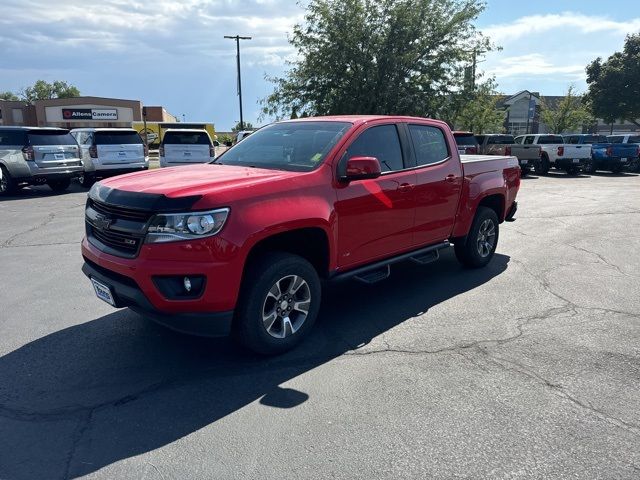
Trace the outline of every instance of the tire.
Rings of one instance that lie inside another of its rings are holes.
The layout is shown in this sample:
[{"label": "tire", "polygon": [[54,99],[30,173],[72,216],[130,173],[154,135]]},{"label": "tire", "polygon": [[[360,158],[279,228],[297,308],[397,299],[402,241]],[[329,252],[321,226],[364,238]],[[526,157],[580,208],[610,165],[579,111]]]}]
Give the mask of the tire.
[{"label": "tire", "polygon": [[62,192],[67,190],[70,185],[71,181],[70,179],[65,179],[63,180],[59,180],[51,181],[47,182],[48,186],[55,192]]},{"label": "tire", "polygon": [[597,169],[595,162],[593,160],[588,162],[587,162],[584,168],[584,172],[589,174],[593,174],[596,173]]},{"label": "tire", "polygon": [[573,167],[567,167],[566,169],[566,173],[569,175],[577,175],[579,172],[579,168],[575,166],[571,166]]},{"label": "tire", "polygon": [[[233,328],[233,335],[236,341],[246,348],[263,355],[274,355],[286,352],[298,345],[313,327],[320,308],[321,296],[321,283],[315,268],[305,259],[299,256],[282,252],[272,252],[264,255],[251,263],[247,268],[236,311]],[[279,311],[284,306],[291,312]],[[300,305],[300,311],[295,308],[296,302]],[[292,294],[292,290],[297,286],[296,292]],[[304,314],[305,303],[307,310]]]},{"label": "tire", "polygon": [[82,187],[88,188],[92,187],[96,180],[94,175],[83,173],[78,179],[78,180]]},{"label": "tire", "polygon": [[16,192],[18,188],[17,187],[16,183],[11,176],[7,170],[4,166],[0,166],[2,177],[0,181],[0,197],[4,196],[8,196]]},{"label": "tire", "polygon": [[541,175],[547,175],[549,171],[550,167],[550,163],[547,155],[543,154],[541,158],[539,163],[536,165],[535,170],[536,174]]},{"label": "tire", "polygon": [[[497,215],[494,210],[487,207],[479,207],[477,211],[469,232],[464,242],[453,243],[456,256],[459,262],[466,267],[473,268],[479,268],[487,265],[493,257],[497,246],[499,235],[499,221]],[[486,235],[490,230],[494,232],[493,236],[487,236],[483,240],[480,235]]]},{"label": "tire", "polygon": [[620,165],[618,165],[611,168],[611,172],[615,174],[620,174],[622,171],[622,166]]}]

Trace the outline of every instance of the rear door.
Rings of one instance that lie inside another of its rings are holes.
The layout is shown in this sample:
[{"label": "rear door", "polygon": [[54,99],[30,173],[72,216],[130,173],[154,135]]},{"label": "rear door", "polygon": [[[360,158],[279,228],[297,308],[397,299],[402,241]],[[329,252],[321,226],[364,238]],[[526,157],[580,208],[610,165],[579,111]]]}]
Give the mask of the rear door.
[{"label": "rear door", "polygon": [[413,242],[416,247],[440,242],[449,238],[453,230],[455,218],[463,182],[462,170],[460,163],[448,144],[446,134],[439,126],[424,124],[407,124],[412,154],[416,168],[416,184],[415,193],[416,211]]},{"label": "rear door", "polygon": [[80,153],[78,145],[74,137],[67,130],[55,130],[40,129],[36,130],[29,130],[27,134],[27,140],[28,144],[33,150],[35,163],[42,169],[69,166],[76,166],[80,164]]},{"label": "rear door", "polygon": [[18,129],[8,129],[4,130],[0,130],[0,163],[3,163],[9,166],[15,162],[23,160],[22,148],[26,146],[27,141],[25,131]]},{"label": "rear door", "polygon": [[109,166],[124,166],[128,164],[140,163],[144,163],[145,159],[144,150],[142,139],[138,133],[134,131],[96,131],[93,136],[93,141],[97,151],[98,162],[102,165]]},{"label": "rear door", "polygon": [[336,208],[339,235],[338,252],[338,267],[342,269],[390,256],[396,253],[408,250],[412,247],[415,210],[415,192],[416,174],[414,169],[410,169],[406,144],[401,144],[398,127],[395,123],[375,123],[360,131],[340,155],[342,165],[349,158],[357,156],[372,156],[378,158],[383,174],[378,178],[337,184],[337,197]]},{"label": "rear door", "polygon": [[206,131],[198,132],[176,132],[173,131],[165,133],[163,141],[165,162],[175,164],[204,163],[212,161],[210,149],[212,144],[209,136]]}]

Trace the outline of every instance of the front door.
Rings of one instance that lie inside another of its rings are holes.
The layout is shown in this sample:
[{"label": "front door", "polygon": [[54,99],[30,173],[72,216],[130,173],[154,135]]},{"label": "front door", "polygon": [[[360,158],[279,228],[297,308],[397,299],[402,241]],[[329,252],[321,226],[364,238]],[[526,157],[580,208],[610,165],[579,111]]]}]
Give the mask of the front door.
[{"label": "front door", "polygon": [[415,170],[406,170],[406,154],[401,145],[397,126],[393,124],[377,124],[360,132],[341,157],[341,161],[358,156],[368,156],[375,157],[380,161],[382,174],[379,178],[352,182],[338,186],[336,209],[338,221],[338,268],[342,269],[367,263],[411,248],[414,222],[414,191],[416,176]]}]

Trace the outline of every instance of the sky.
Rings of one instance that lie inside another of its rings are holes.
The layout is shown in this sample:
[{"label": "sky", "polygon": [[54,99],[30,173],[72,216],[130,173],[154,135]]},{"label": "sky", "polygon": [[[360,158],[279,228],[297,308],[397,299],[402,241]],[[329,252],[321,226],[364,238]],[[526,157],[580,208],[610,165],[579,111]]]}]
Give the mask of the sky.
[{"label": "sky", "polygon": [[[236,83],[235,42],[222,37],[237,34],[254,37],[241,43],[244,120],[259,125],[260,102],[274,87],[264,78],[282,75],[293,52],[286,41],[294,24],[303,20],[304,9],[291,0],[0,0],[0,91],[18,91],[39,79],[67,81],[77,86],[84,95],[142,100],[145,105],[162,105],[170,112],[188,121],[214,122],[218,131],[228,131],[239,119]],[[546,0],[528,1],[488,0],[486,9],[476,23],[477,27],[503,49],[485,54],[477,67],[487,76],[495,76],[501,93],[511,94],[526,89],[548,95],[562,95],[572,83],[582,92],[586,89],[584,67],[598,56],[605,57],[622,48],[626,33],[640,32],[640,14],[636,0]]]}]

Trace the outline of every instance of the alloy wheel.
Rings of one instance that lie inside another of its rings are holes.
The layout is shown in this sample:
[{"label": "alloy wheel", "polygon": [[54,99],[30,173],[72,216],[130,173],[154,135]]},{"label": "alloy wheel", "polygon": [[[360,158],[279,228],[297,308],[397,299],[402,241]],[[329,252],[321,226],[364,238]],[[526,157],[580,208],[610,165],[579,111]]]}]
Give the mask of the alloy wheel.
[{"label": "alloy wheel", "polygon": [[477,249],[480,256],[484,258],[490,255],[495,245],[496,239],[496,230],[494,222],[490,219],[485,219],[480,226],[478,235],[477,240]]},{"label": "alloy wheel", "polygon": [[288,275],[275,282],[268,292],[263,304],[262,313],[263,326],[269,335],[275,338],[282,339],[294,334],[301,328],[308,316],[311,302],[311,294],[309,284],[301,277],[297,275]]}]

